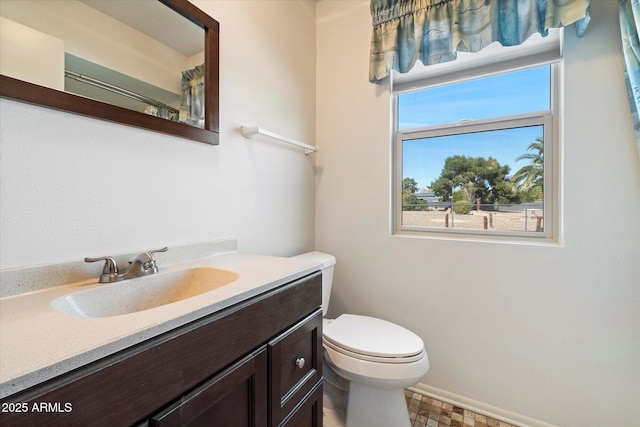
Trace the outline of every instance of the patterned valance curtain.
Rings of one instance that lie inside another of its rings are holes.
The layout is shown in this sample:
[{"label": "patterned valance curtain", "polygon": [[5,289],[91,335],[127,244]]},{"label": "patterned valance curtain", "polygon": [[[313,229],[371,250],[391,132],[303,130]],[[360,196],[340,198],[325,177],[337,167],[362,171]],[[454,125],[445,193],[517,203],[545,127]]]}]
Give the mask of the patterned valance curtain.
[{"label": "patterned valance curtain", "polygon": [[578,35],[582,36],[590,20],[589,13],[590,0],[371,0],[370,6],[373,24],[370,60],[370,82],[378,83],[388,75],[391,69],[404,73],[410,70],[418,59],[426,65],[450,61],[456,59],[456,52],[476,52],[496,41],[505,46],[519,45],[535,32],[546,36],[548,28],[556,28],[575,23]]},{"label": "patterned valance curtain", "polygon": [[638,113],[640,109],[640,42],[638,34],[638,29],[640,26],[640,0],[619,0],[619,8],[620,24],[623,52],[625,64],[625,74],[631,111],[636,138],[636,143],[640,154],[640,119]]}]

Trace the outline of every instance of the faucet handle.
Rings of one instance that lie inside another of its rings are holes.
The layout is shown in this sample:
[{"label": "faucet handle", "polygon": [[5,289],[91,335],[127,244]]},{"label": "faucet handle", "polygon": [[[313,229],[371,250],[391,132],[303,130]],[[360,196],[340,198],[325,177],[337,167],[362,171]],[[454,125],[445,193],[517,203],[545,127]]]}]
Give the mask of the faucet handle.
[{"label": "faucet handle", "polygon": [[[165,248],[150,250],[143,254],[148,258],[147,262],[151,264],[151,267],[155,266],[156,261],[153,255],[155,253],[162,252],[166,252],[168,251],[168,247],[163,247]],[[145,267],[146,265],[148,263],[145,263]]]},{"label": "faucet handle", "polygon": [[153,255],[155,253],[168,251],[168,247],[163,247],[165,248],[150,250],[139,255],[136,260],[142,263],[143,268],[147,273],[144,274],[152,274],[158,272],[158,268],[155,259]]},{"label": "faucet handle", "polygon": [[151,250],[147,252],[150,256],[152,259],[154,253],[162,252],[166,252],[168,251],[168,247],[166,247],[159,249]]},{"label": "faucet handle", "polygon": [[102,273],[99,280],[100,283],[109,283],[117,281],[123,279],[119,274],[118,267],[113,257],[107,256],[105,257],[92,258],[86,257],[84,260],[85,262],[90,263],[100,261],[105,261]]}]

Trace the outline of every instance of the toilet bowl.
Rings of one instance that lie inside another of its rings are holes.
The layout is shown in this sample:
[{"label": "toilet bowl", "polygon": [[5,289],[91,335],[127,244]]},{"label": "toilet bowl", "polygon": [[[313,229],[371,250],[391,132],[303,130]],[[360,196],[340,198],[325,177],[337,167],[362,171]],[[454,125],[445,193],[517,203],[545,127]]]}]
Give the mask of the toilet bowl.
[{"label": "toilet bowl", "polygon": [[[403,389],[416,383],[429,371],[429,361],[423,342],[416,334],[396,324],[373,317],[349,314],[343,314],[335,319],[323,319],[324,377],[324,427],[410,427],[409,416]],[[321,263],[323,296],[323,315],[326,315],[330,295],[335,257],[319,252],[311,252],[297,256]]]}]

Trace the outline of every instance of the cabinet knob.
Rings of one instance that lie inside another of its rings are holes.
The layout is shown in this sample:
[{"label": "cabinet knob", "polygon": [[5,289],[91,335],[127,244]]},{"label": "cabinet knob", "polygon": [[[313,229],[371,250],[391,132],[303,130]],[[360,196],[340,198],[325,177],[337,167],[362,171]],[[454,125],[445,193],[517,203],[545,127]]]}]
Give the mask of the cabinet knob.
[{"label": "cabinet knob", "polygon": [[294,364],[299,368],[303,368],[305,364],[305,359],[301,357],[297,357],[295,360]]}]

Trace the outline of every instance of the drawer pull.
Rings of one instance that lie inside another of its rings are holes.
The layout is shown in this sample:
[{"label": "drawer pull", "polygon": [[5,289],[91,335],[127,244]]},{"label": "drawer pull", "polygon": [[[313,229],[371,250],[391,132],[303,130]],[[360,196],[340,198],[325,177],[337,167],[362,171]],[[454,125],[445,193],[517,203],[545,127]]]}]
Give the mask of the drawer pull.
[{"label": "drawer pull", "polygon": [[303,368],[305,364],[305,359],[301,357],[297,357],[295,360],[294,364],[299,368]]}]

